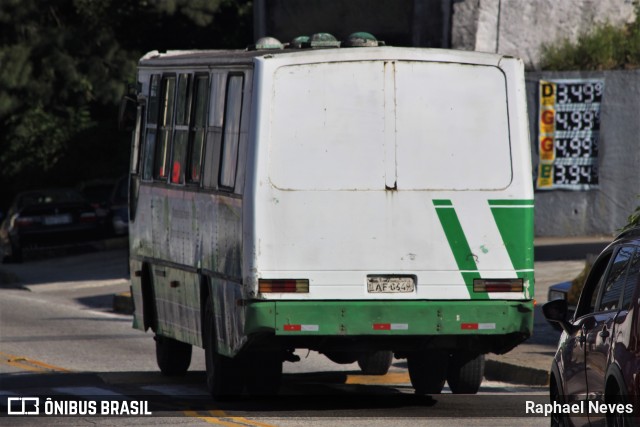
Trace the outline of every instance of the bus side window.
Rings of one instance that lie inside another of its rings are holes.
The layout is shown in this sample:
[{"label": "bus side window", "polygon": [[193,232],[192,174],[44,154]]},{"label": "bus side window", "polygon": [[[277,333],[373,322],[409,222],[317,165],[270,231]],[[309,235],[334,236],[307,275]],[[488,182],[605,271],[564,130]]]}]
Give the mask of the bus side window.
[{"label": "bus side window", "polygon": [[178,78],[178,82],[176,100],[175,125],[175,131],[173,140],[172,161],[170,181],[175,184],[183,184],[185,181],[186,156],[189,131],[189,122],[191,105],[190,88],[190,74],[180,74]]},{"label": "bus side window", "polygon": [[140,150],[143,145],[142,136],[142,129],[144,129],[144,119],[146,110],[144,105],[144,101],[141,101],[141,103],[137,108],[135,127],[132,136],[130,168],[130,172],[136,176],[140,170]]},{"label": "bus side window", "polygon": [[151,180],[153,177],[153,168],[157,127],[159,100],[159,92],[160,76],[156,74],[151,76],[150,81],[145,136],[142,170],[142,178],[145,180]]},{"label": "bus side window", "polygon": [[205,140],[207,114],[209,101],[209,75],[196,75],[195,80],[193,96],[193,110],[189,134],[189,153],[187,175],[187,181],[194,183],[199,183],[201,179],[201,173]]},{"label": "bus side window", "polygon": [[176,80],[175,76],[167,76],[162,79],[161,90],[160,105],[159,130],[160,134],[156,144],[154,164],[154,178],[158,180],[166,180],[168,173],[167,169],[170,151],[175,108],[175,96]]},{"label": "bus side window", "polygon": [[222,147],[222,153],[220,165],[219,183],[219,187],[232,191],[234,190],[237,167],[241,120],[243,94],[244,74],[236,75],[230,74],[227,83],[224,124]]},{"label": "bus side window", "polygon": [[220,153],[222,141],[222,130],[224,114],[225,88],[226,73],[217,73],[213,72],[211,82],[211,96],[209,112],[209,120],[206,135],[204,154],[204,166],[203,183],[205,188],[217,189],[218,185],[218,166],[220,162]]}]

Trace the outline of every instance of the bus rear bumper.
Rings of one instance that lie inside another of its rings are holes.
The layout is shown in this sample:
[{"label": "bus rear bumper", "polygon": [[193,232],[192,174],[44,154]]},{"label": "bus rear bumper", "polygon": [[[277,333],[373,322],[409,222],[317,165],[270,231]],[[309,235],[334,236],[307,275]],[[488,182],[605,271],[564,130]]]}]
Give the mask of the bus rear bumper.
[{"label": "bus rear bumper", "polygon": [[362,336],[445,336],[457,335],[466,336],[514,334],[525,337],[531,336],[533,327],[533,301],[494,301],[490,300],[476,301],[469,300],[453,301],[396,301],[258,301],[247,304],[245,331],[246,335],[263,332],[270,332],[278,336],[288,337],[305,336],[333,336],[337,337]]}]

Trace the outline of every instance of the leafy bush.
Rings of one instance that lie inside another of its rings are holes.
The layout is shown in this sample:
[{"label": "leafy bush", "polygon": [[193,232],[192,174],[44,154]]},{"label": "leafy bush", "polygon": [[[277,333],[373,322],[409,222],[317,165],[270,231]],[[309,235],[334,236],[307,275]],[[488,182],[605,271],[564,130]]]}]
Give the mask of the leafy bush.
[{"label": "leafy bush", "polygon": [[[621,27],[615,27],[607,23],[595,28],[590,32],[581,35],[575,43],[566,39],[557,44],[549,45],[543,45],[541,65],[542,69],[563,71],[568,70],[604,70],[634,68],[640,67],[640,22],[636,21]],[[636,15],[640,14],[636,8]]]},{"label": "leafy bush", "polygon": [[637,206],[633,212],[629,215],[627,219],[627,223],[623,228],[619,230],[619,232],[623,232],[636,227],[640,226],[640,206]]}]

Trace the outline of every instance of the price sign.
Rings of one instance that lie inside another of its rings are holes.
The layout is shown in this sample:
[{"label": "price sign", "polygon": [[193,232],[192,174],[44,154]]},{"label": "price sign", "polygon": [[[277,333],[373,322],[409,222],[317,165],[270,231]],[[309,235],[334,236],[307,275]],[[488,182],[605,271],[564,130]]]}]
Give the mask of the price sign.
[{"label": "price sign", "polygon": [[537,181],[537,189],[559,189],[582,190],[598,187],[598,165],[599,135],[601,122],[600,108],[604,92],[604,80],[597,79],[563,80],[540,81],[539,86],[540,97],[539,102],[539,153],[540,157]]}]

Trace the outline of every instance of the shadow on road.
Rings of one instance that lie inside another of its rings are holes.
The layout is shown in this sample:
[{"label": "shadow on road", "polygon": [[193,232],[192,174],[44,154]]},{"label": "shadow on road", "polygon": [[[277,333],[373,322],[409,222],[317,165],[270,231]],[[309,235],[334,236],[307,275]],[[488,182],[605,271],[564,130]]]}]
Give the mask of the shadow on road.
[{"label": "shadow on road", "polygon": [[[250,417],[422,417],[496,417],[496,395],[487,394],[481,395],[416,395],[409,386],[387,385],[345,384],[346,373],[324,372],[301,374],[284,374],[280,395],[267,397],[242,395],[214,401],[207,393],[204,383],[204,372],[189,372],[185,377],[166,377],[154,372],[131,372],[75,373],[3,374],[0,378],[3,389],[8,390],[18,387],[21,395],[29,395],[30,386],[41,391],[34,395],[43,398],[51,397],[55,400],[126,401],[146,401],[153,415],[183,416],[193,411],[207,411],[217,417],[245,416]],[[547,402],[549,398],[545,394],[536,395],[514,394],[505,395],[500,393],[500,416],[513,417],[522,417],[525,400]],[[51,394],[46,394],[45,389],[53,390]]]},{"label": "shadow on road", "polygon": [[24,286],[35,285],[48,285],[60,283],[119,280],[128,278],[128,256],[126,248],[126,240],[117,240],[113,242],[104,242],[100,244],[79,246],[59,252],[54,252],[49,255],[27,260],[23,263],[17,264],[13,263],[0,265],[0,287],[15,287],[16,283]]}]

